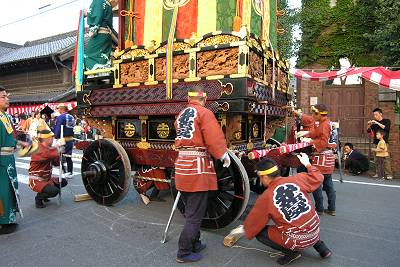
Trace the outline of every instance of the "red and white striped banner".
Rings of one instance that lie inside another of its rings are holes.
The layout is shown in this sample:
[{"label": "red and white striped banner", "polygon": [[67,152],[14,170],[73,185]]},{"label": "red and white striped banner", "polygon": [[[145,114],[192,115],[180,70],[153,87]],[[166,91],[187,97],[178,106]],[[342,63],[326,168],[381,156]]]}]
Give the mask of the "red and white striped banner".
[{"label": "red and white striped banner", "polygon": [[[56,111],[58,106],[61,103],[45,103],[43,104],[23,105],[10,105],[10,106],[7,111],[10,115],[19,114],[26,113],[24,114],[29,114],[37,110],[41,111],[42,110],[47,106]],[[77,102],[76,101],[72,101],[70,102],[65,102],[64,105],[68,107],[68,110],[71,110],[77,106]]]},{"label": "red and white striped banner", "polygon": [[319,81],[325,81],[352,75],[358,75],[365,79],[381,86],[386,87],[393,90],[400,90],[400,71],[391,71],[386,68],[382,67],[362,67],[358,68],[345,68],[340,70],[334,71],[317,72],[313,71],[306,71],[299,69],[291,69],[289,72],[297,78],[302,80]]}]

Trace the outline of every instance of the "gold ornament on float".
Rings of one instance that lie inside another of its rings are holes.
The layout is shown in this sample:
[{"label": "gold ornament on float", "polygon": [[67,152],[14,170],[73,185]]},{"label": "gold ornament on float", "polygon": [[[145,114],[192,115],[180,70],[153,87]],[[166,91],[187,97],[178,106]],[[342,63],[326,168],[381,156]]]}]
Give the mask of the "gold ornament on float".
[{"label": "gold ornament on float", "polygon": [[124,132],[126,137],[133,137],[135,134],[136,130],[135,126],[131,123],[127,123],[124,127]]},{"label": "gold ornament on float", "polygon": [[164,139],[168,137],[170,133],[170,129],[169,126],[165,123],[161,123],[157,125],[157,131],[158,137],[161,137],[159,138]]},{"label": "gold ornament on float", "polygon": [[235,141],[236,140],[238,141],[242,139],[242,132],[240,131],[236,131],[234,134]]},{"label": "gold ornament on float", "polygon": [[254,123],[252,129],[253,137],[256,138],[259,136],[259,127],[257,123]]}]

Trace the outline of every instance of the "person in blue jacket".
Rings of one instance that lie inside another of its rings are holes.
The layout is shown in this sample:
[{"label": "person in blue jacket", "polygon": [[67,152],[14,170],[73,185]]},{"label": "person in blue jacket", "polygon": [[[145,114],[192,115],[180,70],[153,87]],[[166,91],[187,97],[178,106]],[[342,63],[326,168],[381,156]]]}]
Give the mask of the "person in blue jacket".
[{"label": "person in blue jacket", "polygon": [[[66,105],[62,103],[58,105],[58,110],[61,115],[57,117],[54,129],[54,134],[56,139],[59,144],[64,144],[65,149],[64,154],[68,155],[72,155],[73,143],[73,138],[74,134],[73,132],[73,128],[75,124],[75,120],[73,116],[67,113],[68,109]],[[64,164],[62,167],[65,174],[63,178],[72,178],[73,174],[73,165],[72,158],[67,156],[67,157],[63,156],[62,158],[63,164],[66,160],[67,164],[67,172],[65,169]],[[63,130],[62,135],[63,139],[61,139],[61,130]]]},{"label": "person in blue jacket", "polygon": [[344,146],[345,157],[345,161],[346,165],[344,166],[348,166],[349,172],[355,175],[358,175],[369,170],[369,161],[367,157],[358,151],[354,149],[353,144],[351,143],[346,143]]}]

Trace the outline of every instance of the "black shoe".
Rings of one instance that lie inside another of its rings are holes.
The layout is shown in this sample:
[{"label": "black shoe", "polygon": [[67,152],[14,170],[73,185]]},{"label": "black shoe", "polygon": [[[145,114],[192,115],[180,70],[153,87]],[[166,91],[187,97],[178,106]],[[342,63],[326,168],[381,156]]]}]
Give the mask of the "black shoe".
[{"label": "black shoe", "polygon": [[35,204],[36,208],[45,208],[45,206],[42,199],[40,199],[36,197],[35,198]]},{"label": "black shoe", "polygon": [[16,231],[18,224],[16,223],[12,223],[10,224],[4,224],[0,225],[0,235],[13,233],[14,232]]},{"label": "black shoe", "polygon": [[50,202],[50,199],[46,198],[42,200],[47,203],[48,202]]},{"label": "black shoe", "polygon": [[325,212],[324,213],[332,216],[336,216],[336,211],[331,211],[327,209],[323,211]]},{"label": "black shoe", "polygon": [[285,254],[285,255],[279,258],[278,257],[277,263],[284,266],[288,265],[292,262],[300,258],[301,257],[301,253],[299,252],[294,252],[290,254]]},{"label": "black shoe", "polygon": [[319,253],[322,258],[327,258],[331,256],[332,254],[332,253],[323,241],[320,240],[313,246],[315,250]]},{"label": "black shoe", "polygon": [[324,211],[317,211],[317,214],[321,216],[324,215]]}]

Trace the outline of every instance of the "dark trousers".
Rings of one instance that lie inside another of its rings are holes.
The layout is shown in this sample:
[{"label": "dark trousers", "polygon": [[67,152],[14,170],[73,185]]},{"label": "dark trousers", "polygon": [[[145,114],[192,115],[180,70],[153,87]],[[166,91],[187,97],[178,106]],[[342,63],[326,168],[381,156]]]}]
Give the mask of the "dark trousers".
[{"label": "dark trousers", "polygon": [[274,242],[269,238],[268,233],[268,226],[269,228],[268,224],[256,237],[257,240],[265,245],[270,247],[274,249],[282,252],[286,255],[292,255],[297,253],[297,251],[292,250],[285,248],[278,244]]},{"label": "dark trousers", "polygon": [[313,192],[313,196],[315,201],[315,207],[318,212],[323,212],[324,210],[323,197],[323,190],[326,191],[327,196],[328,200],[328,210],[331,211],[335,211],[336,209],[335,205],[336,199],[336,191],[335,191],[332,179],[332,175],[330,174],[324,174],[324,179],[323,183],[317,190]]},{"label": "dark trousers", "polygon": [[[70,172],[68,173],[73,173],[73,165],[72,158],[68,157],[62,157],[63,161],[61,162],[63,163],[62,168],[64,173]],[[67,164],[67,170],[65,169],[64,162],[68,163]]]},{"label": "dark trousers", "polygon": [[[54,184],[47,184],[43,189],[41,193],[37,193],[37,199],[44,200],[42,199],[48,198],[52,198],[58,195],[60,191],[59,186],[58,184],[52,185]],[[66,179],[63,178],[61,183],[61,187],[65,187],[68,183]]]},{"label": "dark trousers", "polygon": [[208,191],[203,192],[181,192],[181,197],[183,202],[185,206],[185,224],[179,238],[179,249],[177,255],[178,258],[180,258],[188,255],[192,252],[193,248],[197,247],[201,244],[200,239],[200,230],[201,222],[205,214],[207,206]]},{"label": "dark trousers", "polygon": [[[268,226],[269,228],[268,224],[256,237],[257,240],[265,245],[270,247],[283,253],[286,255],[290,256],[294,254],[298,253],[298,251],[291,250],[284,247],[274,242],[269,238],[268,233]],[[313,247],[319,254],[326,252],[327,248],[323,241],[319,240],[316,244],[313,245]]]},{"label": "dark trousers", "polygon": [[385,158],[383,157],[376,157],[376,167],[378,178],[385,178]]},{"label": "dark trousers", "polygon": [[349,172],[357,175],[362,173],[366,171],[368,171],[369,167],[368,162],[366,164],[364,161],[354,160],[349,160],[348,162]]},{"label": "dark trousers", "polygon": [[[67,171],[65,171],[65,169],[64,165],[62,166],[63,170],[64,173],[68,172],[72,173],[73,171],[73,163],[72,158],[68,157],[62,157],[62,163],[66,162],[67,164]],[[67,141],[65,145],[65,150],[64,154],[72,155],[73,143],[73,141]]]}]

